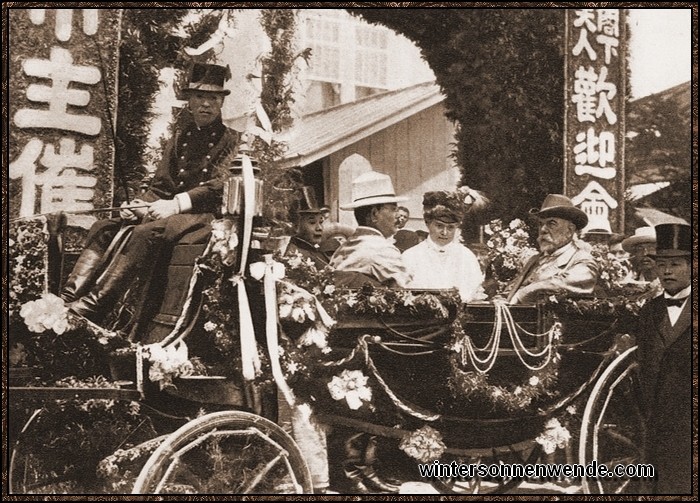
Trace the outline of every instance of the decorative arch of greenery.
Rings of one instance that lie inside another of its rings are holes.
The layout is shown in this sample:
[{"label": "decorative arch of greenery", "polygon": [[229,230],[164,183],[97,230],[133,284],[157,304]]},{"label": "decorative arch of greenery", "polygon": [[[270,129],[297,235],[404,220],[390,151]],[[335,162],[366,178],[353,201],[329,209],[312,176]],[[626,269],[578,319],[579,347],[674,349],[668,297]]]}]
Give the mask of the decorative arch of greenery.
[{"label": "decorative arch of greenery", "polygon": [[462,170],[462,183],[485,192],[493,202],[491,210],[479,224],[497,216],[506,221],[523,216],[549,193],[562,192],[564,94],[563,9],[470,9],[348,9],[352,14],[360,16],[369,22],[382,24],[407,37],[420,47],[422,55],[434,71],[437,82],[445,95],[446,116],[455,123],[457,145],[453,155]]},{"label": "decorative arch of greenery", "polygon": [[[159,74],[163,68],[172,67],[182,71],[192,62],[185,57],[184,47],[201,45],[216,30],[221,13],[214,11],[203,12],[197,20],[183,26],[186,37],[176,35],[191,9],[143,9],[127,8],[122,10],[122,22],[119,61],[119,88],[116,133],[115,185],[116,189],[115,200],[124,200],[124,185],[133,193],[137,191],[146,173],[147,148],[150,123],[153,118],[151,107],[154,98],[160,87]],[[211,51],[198,57],[204,63],[212,56]]]},{"label": "decorative arch of greenery", "polygon": [[[146,172],[144,167],[147,156],[148,129],[153,115],[147,112],[159,87],[158,77],[160,69],[168,67],[184,70],[193,61],[184,56],[184,46],[197,47],[207,40],[217,28],[222,16],[233,16],[235,11],[230,9],[199,10],[195,20],[184,27],[185,37],[176,36],[177,29],[191,11],[187,9],[124,9],[120,55],[120,84],[117,128],[118,146],[118,158],[115,176],[124,178],[125,182],[117,181],[117,187],[127,184],[133,193],[137,190]],[[262,72],[260,76],[262,85],[261,102],[270,120],[274,132],[279,132],[292,124],[290,105],[294,102],[291,82],[298,58],[308,58],[309,50],[294,53],[296,22],[295,11],[291,9],[262,9],[260,16],[260,22],[271,43],[270,52],[262,56]],[[274,221],[288,221],[287,209],[291,198],[295,197],[301,178],[294,170],[276,169],[275,162],[283,153],[285,145],[274,139],[270,145],[259,139],[253,141],[253,155],[259,160],[263,178],[266,183],[266,204],[267,216]],[[197,62],[209,62],[214,58],[213,49],[197,57]],[[187,72],[181,72],[176,88],[183,83]],[[123,189],[118,199],[123,197]]]}]

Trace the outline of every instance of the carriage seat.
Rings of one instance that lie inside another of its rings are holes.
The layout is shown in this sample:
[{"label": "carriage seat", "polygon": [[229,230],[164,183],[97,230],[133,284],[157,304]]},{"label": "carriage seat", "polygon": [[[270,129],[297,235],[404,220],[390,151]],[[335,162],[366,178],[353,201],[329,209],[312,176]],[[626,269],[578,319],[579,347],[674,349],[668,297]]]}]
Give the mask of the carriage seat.
[{"label": "carriage seat", "polygon": [[[159,342],[171,332],[180,316],[187,297],[196,260],[202,255],[207,246],[211,232],[211,228],[207,227],[184,236],[173,249],[168,263],[154,269],[152,279],[145,302],[149,303],[150,299],[162,299],[155,305],[151,305],[152,320],[145,326],[141,327],[146,331],[140,335],[140,341],[145,344]],[[159,271],[167,271],[163,278],[158,278]]]}]

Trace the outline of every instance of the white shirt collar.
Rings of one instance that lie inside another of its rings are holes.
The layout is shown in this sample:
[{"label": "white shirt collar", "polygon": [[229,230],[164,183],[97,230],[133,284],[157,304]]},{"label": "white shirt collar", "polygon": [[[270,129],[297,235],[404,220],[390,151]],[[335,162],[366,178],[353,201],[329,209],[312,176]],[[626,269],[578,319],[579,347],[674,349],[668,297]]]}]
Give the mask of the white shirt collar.
[{"label": "white shirt collar", "polygon": [[438,252],[441,253],[447,252],[452,245],[454,244],[454,240],[448,244],[444,246],[442,246],[435,242],[429,237],[425,240],[426,243],[429,248]]},{"label": "white shirt collar", "polygon": [[681,299],[685,298],[689,296],[691,292],[691,286],[693,285],[689,285],[689,286],[674,295],[670,295],[668,292],[664,291],[664,298],[673,299]]}]

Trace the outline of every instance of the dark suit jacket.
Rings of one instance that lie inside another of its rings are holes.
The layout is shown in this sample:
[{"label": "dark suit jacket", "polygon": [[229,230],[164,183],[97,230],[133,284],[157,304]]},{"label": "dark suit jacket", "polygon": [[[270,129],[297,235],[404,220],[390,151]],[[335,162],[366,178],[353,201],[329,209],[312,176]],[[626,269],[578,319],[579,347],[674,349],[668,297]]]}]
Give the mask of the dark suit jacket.
[{"label": "dark suit jacket", "polygon": [[641,311],[637,340],[645,403],[648,411],[648,438],[647,443],[649,462],[655,465],[658,477],[656,487],[656,494],[690,494],[692,477],[692,369],[697,366],[697,361],[693,362],[691,331],[691,299],[686,303],[676,324],[671,325],[663,295],[650,300]]},{"label": "dark suit jacket", "polygon": [[418,244],[421,240],[417,233],[411,230],[407,229],[399,229],[393,237],[395,246],[399,249],[402,253],[408,249]]},{"label": "dark suit jacket", "polygon": [[323,252],[312,244],[296,236],[292,236],[285,252],[286,256],[299,252],[304,257],[312,260],[317,270],[320,271],[329,264],[329,260]]}]

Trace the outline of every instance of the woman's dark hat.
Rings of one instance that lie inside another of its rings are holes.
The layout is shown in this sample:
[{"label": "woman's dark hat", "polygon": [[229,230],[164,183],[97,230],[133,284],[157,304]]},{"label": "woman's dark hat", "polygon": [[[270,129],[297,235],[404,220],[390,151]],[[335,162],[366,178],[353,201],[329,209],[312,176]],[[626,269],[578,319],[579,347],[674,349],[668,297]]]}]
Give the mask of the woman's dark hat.
[{"label": "woman's dark hat", "polygon": [[435,191],[424,193],[423,206],[424,219],[429,220],[439,220],[445,223],[458,223],[462,221],[466,215],[476,211],[483,210],[490,202],[488,198],[482,193],[467,186],[463,186],[453,191]]},{"label": "woman's dark hat", "polygon": [[230,90],[224,88],[224,84],[231,76],[229,67],[219,66],[221,65],[195,63],[191,69],[189,82],[187,87],[182,90],[185,93],[192,91],[208,92],[226,95],[230,95]]},{"label": "woman's dark hat", "polygon": [[691,226],[686,224],[668,223],[670,224],[660,224],[655,226],[656,236],[656,253],[649,256],[658,258],[669,257],[691,257],[692,243]]},{"label": "woman's dark hat", "polygon": [[461,222],[464,217],[465,212],[465,208],[463,203],[454,193],[446,191],[432,191],[424,193],[423,204],[423,211],[424,219],[429,220],[437,220],[447,223],[456,223]]},{"label": "woman's dark hat", "polygon": [[548,194],[539,210],[534,208],[530,210],[530,214],[540,218],[555,217],[564,219],[573,222],[579,231],[584,228],[588,222],[588,217],[585,212],[576,207],[569,198],[561,194]]}]

